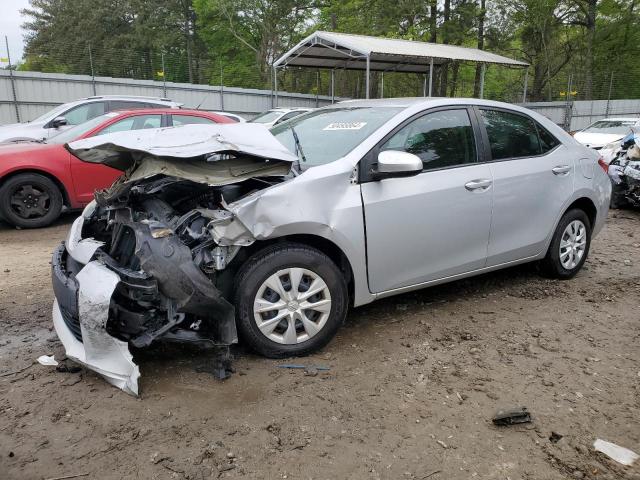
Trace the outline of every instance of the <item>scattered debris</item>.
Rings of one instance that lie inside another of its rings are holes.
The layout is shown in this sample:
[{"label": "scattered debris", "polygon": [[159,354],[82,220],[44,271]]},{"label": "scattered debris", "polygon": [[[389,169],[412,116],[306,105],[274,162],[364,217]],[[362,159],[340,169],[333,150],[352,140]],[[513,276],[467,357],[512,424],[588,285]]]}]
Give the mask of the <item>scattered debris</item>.
[{"label": "scattered debris", "polygon": [[56,371],[62,373],[77,373],[81,371],[83,369],[78,365],[70,365],[70,366],[63,362],[56,366]]},{"label": "scattered debris", "polygon": [[63,480],[70,479],[74,478],[85,477],[89,475],[89,473],[84,473],[82,474],[78,474],[61,476],[57,477],[51,477],[44,480]]},{"label": "scattered debris", "polygon": [[421,480],[424,480],[438,473],[441,473],[441,470],[435,470],[426,475],[422,477],[421,476]]},{"label": "scattered debris", "polygon": [[331,367],[322,366],[318,366],[314,365],[308,366],[300,364],[284,364],[282,365],[276,365],[277,368],[288,369],[299,369],[304,370],[308,372],[316,371],[316,375],[320,371],[329,371]]},{"label": "scattered debris", "polygon": [[554,431],[552,431],[550,436],[549,437],[550,442],[555,443],[556,443],[562,439],[563,437],[563,435],[558,433]]},{"label": "scattered debris", "polygon": [[442,448],[447,449],[448,447],[448,445],[444,442],[440,440],[436,440],[436,441]]},{"label": "scattered debris", "polygon": [[526,407],[514,407],[516,408],[501,409],[497,411],[492,420],[495,425],[506,426],[510,425],[523,423],[527,423],[532,421],[531,416]]},{"label": "scattered debris", "polygon": [[628,449],[598,438],[594,443],[593,446],[596,451],[603,453],[620,464],[627,466],[631,466],[640,456],[634,452]]},{"label": "scattered debris", "polygon": [[39,357],[38,356],[37,360],[41,365],[50,366],[57,366],[58,364],[53,355],[51,356],[43,355]]}]

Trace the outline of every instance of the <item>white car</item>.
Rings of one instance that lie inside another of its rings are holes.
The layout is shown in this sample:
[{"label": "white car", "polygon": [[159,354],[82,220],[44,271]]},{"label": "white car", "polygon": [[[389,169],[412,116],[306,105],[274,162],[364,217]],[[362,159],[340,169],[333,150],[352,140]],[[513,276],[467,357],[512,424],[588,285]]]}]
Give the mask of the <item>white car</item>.
[{"label": "white car", "polygon": [[631,127],[635,125],[640,125],[640,118],[634,117],[629,118],[607,118],[597,121],[586,128],[575,133],[574,138],[579,142],[588,147],[598,150],[613,142],[620,140],[631,131]]},{"label": "white car", "polygon": [[250,121],[253,123],[261,123],[269,128],[302,114],[312,111],[314,109],[306,108],[275,108],[262,113]]},{"label": "white car", "polygon": [[45,140],[59,133],[70,126],[78,125],[99,116],[114,110],[124,110],[154,108],[178,108],[182,105],[165,98],[155,97],[102,95],[104,96],[94,96],[63,104],[29,122],[12,124],[0,126],[0,143],[4,143],[24,141],[40,141]]}]

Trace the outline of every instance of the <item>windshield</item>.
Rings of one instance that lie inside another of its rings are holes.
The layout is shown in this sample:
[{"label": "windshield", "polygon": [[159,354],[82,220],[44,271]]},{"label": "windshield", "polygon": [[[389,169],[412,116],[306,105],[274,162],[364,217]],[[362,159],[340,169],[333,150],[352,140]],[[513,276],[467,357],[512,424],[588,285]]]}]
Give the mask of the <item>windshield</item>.
[{"label": "windshield", "polygon": [[96,117],[83,123],[64,130],[60,133],[48,139],[45,143],[52,144],[64,144],[75,140],[108,119],[119,115],[115,112],[111,112],[106,114]]},{"label": "windshield", "polygon": [[271,123],[277,120],[284,113],[280,111],[269,111],[259,115],[250,121],[253,123]]},{"label": "windshield", "polygon": [[55,117],[59,116],[63,113],[68,109],[70,104],[64,104],[59,106],[30,121],[33,122],[42,122]]},{"label": "windshield", "polygon": [[604,120],[596,122],[592,125],[586,128],[583,132],[587,133],[591,133],[612,134],[624,135],[629,132],[631,126],[633,126],[636,122],[629,120]]},{"label": "windshield", "polygon": [[301,158],[300,165],[302,169],[332,162],[346,155],[392,117],[404,109],[400,107],[348,107],[317,110],[294,118],[271,129],[271,133],[294,154],[296,153],[296,142],[291,127],[295,129],[304,157],[298,152]]}]

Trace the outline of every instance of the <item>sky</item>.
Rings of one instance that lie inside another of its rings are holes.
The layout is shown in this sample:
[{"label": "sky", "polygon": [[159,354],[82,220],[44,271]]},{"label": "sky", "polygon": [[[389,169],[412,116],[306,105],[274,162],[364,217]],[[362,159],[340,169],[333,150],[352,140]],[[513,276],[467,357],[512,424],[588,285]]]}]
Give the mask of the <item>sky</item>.
[{"label": "sky", "polygon": [[[16,62],[22,58],[24,43],[23,36],[24,32],[20,27],[25,20],[20,14],[20,10],[29,6],[29,0],[0,0],[0,57],[6,57],[5,41],[4,37],[7,36],[9,44],[9,50],[12,62]],[[0,66],[5,65],[0,62]]]}]

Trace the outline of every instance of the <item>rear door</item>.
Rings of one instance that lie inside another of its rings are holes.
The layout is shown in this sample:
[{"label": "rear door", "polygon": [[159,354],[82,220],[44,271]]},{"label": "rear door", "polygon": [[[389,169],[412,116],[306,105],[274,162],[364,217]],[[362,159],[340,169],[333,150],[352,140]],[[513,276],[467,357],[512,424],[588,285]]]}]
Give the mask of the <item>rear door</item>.
[{"label": "rear door", "polygon": [[548,237],[555,227],[556,219],[573,192],[575,165],[562,143],[531,117],[514,111],[491,108],[477,108],[477,113],[487,147],[493,179],[493,212],[487,264],[493,266],[538,255],[544,248]]},{"label": "rear door", "polygon": [[492,185],[490,165],[478,163],[478,154],[482,155],[482,150],[478,148],[479,130],[472,122],[473,110],[458,106],[454,108],[431,110],[402,124],[368,155],[371,163],[381,150],[400,150],[418,155],[423,160],[424,170],[416,176],[364,182],[361,186],[365,217],[369,282],[371,291],[377,293],[427,282],[478,269],[485,266],[491,217]]},{"label": "rear door", "polygon": [[[84,204],[88,203],[93,199],[93,195],[96,190],[105,188],[111,185],[122,173],[122,172],[103,165],[84,162],[70,154],[70,161],[71,171],[77,198],[79,202]],[[164,114],[156,114],[132,115],[117,121],[111,124],[94,134],[94,136],[117,132],[150,128],[154,128],[165,126],[166,120]]]}]

